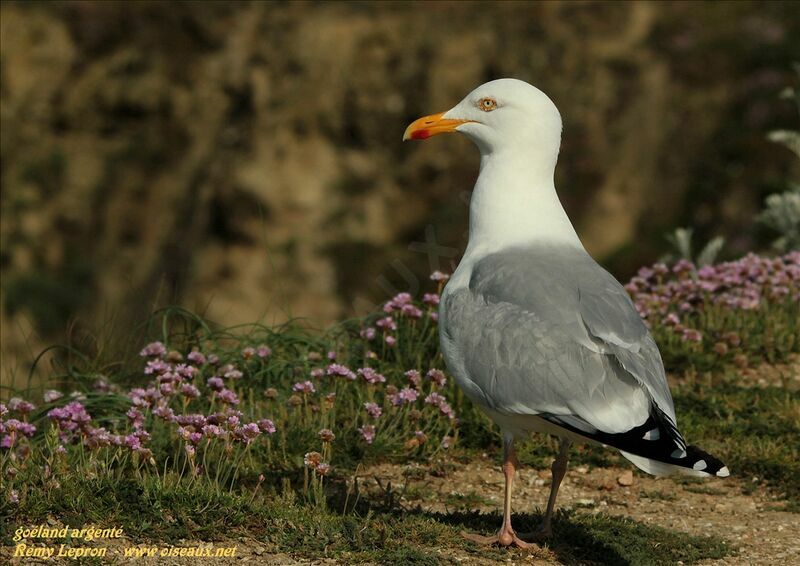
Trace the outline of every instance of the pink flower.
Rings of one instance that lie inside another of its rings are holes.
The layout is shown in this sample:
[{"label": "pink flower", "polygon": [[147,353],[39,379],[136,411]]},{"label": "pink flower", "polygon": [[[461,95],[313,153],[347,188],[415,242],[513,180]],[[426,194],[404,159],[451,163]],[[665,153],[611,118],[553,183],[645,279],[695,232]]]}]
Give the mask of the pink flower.
[{"label": "pink flower", "polygon": [[153,409],[152,414],[166,421],[171,422],[175,420],[174,410],[164,405],[162,405]]},{"label": "pink flower", "polygon": [[355,373],[345,366],[335,363],[331,364],[327,367],[327,375],[332,376],[339,376],[344,377],[352,381],[356,379],[357,377]]},{"label": "pink flower", "polygon": [[9,433],[19,432],[20,434],[29,438],[35,434],[37,428],[32,424],[14,419],[10,419],[3,423],[4,432]]},{"label": "pink flower", "polygon": [[186,379],[192,379],[199,371],[196,367],[182,363],[175,366],[174,373],[181,378]]},{"label": "pink flower", "polygon": [[131,407],[126,413],[126,415],[131,422],[134,429],[139,429],[143,426],[144,422],[144,416],[139,409],[135,407]]},{"label": "pink flower", "polygon": [[132,450],[135,450],[141,447],[141,441],[139,437],[135,434],[131,434],[124,437],[123,441],[123,445]]},{"label": "pink flower", "polygon": [[358,432],[362,435],[362,437],[366,442],[368,444],[372,444],[375,438],[376,434],[376,427],[373,425],[365,425],[364,427],[358,428]]},{"label": "pink flower", "polygon": [[424,398],[427,405],[433,405],[434,407],[438,407],[441,412],[449,418],[453,419],[456,415],[445,397],[434,392]]},{"label": "pink flower", "polygon": [[643,267],[641,268],[640,268],[637,275],[641,278],[645,280],[652,278],[655,274],[654,270],[647,267]]},{"label": "pink flower", "polygon": [[35,409],[35,405],[18,397],[12,397],[8,403],[8,408],[13,411],[17,412],[24,415],[28,414]]},{"label": "pink flower", "polygon": [[262,419],[258,421],[258,426],[261,431],[270,435],[276,433],[276,428],[272,420],[268,419]]},{"label": "pink flower", "polygon": [[702,342],[702,334],[698,330],[692,329],[684,329],[682,336],[683,341]]},{"label": "pink flower", "polygon": [[158,390],[150,386],[148,389],[136,388],[132,389],[128,394],[135,406],[146,407],[150,407],[155,401],[161,397],[161,395]]},{"label": "pink flower", "polygon": [[382,413],[381,407],[377,404],[372,402],[368,402],[363,404],[367,412],[371,417],[376,419],[380,417]]},{"label": "pink flower", "polygon": [[322,456],[319,452],[313,451],[304,455],[304,466],[311,468],[317,468],[315,467],[322,462]]},{"label": "pink flower", "polygon": [[157,341],[149,344],[144,347],[140,352],[140,356],[145,357],[163,357],[167,352],[166,348],[162,342]]},{"label": "pink flower", "polygon": [[310,371],[310,376],[313,378],[318,379],[324,376],[325,373],[323,369],[319,368],[315,368]]},{"label": "pink flower", "polygon": [[202,433],[208,438],[221,438],[226,436],[226,432],[222,428],[217,425],[210,424],[202,427]]},{"label": "pink flower", "polygon": [[376,336],[376,331],[374,327],[369,327],[361,330],[360,334],[361,338],[369,341],[373,340]]},{"label": "pink flower", "polygon": [[410,294],[405,292],[398,294],[389,301],[385,303],[383,308],[384,312],[389,313],[393,312],[395,310],[400,310],[405,306],[411,304],[412,298]]},{"label": "pink flower", "polygon": [[685,273],[693,271],[695,266],[692,262],[685,259],[681,259],[674,264],[672,271],[677,274]]},{"label": "pink flower", "polygon": [[145,375],[159,375],[164,373],[168,371],[171,366],[166,362],[160,359],[155,359],[153,360],[149,360],[146,364],[144,371]]},{"label": "pink flower", "polygon": [[363,377],[367,383],[373,384],[380,383],[384,383],[386,380],[385,376],[376,372],[373,368],[366,367],[360,369],[356,372]]},{"label": "pink flower", "polygon": [[211,389],[215,391],[220,391],[224,388],[224,384],[223,380],[219,377],[214,377],[208,378],[207,382],[207,386]]},{"label": "pink flower", "polygon": [[335,434],[331,430],[326,428],[327,429],[322,429],[318,432],[318,436],[324,443],[328,443],[332,442],[335,438]]},{"label": "pink flower", "polygon": [[255,348],[251,347],[247,347],[243,349],[241,353],[243,358],[247,360],[247,359],[251,359],[255,354]]},{"label": "pink flower", "polygon": [[303,382],[298,382],[293,385],[293,391],[297,392],[301,392],[305,394],[310,394],[316,392],[314,385],[311,381],[305,381]]},{"label": "pink flower", "polygon": [[401,309],[401,314],[408,317],[417,319],[422,317],[423,311],[414,305],[412,304],[403,305]]},{"label": "pink flower", "polygon": [[397,329],[397,325],[395,321],[392,317],[385,317],[376,321],[376,326],[384,330],[388,330],[393,331]]},{"label": "pink flower", "polygon": [[387,346],[392,347],[396,345],[396,339],[394,336],[388,335],[385,338],[385,342]]},{"label": "pink flower", "polygon": [[417,390],[406,387],[399,391],[396,395],[390,396],[391,402],[395,405],[401,405],[405,403],[412,403],[416,401],[418,397]]},{"label": "pink flower", "polygon": [[202,365],[206,363],[206,357],[200,352],[195,350],[191,352],[187,355],[187,360],[198,365]]},{"label": "pink flower", "polygon": [[262,359],[268,358],[272,354],[272,350],[267,345],[261,344],[256,349],[256,356]]},{"label": "pink flower", "polygon": [[442,403],[446,403],[446,398],[438,393],[435,392],[431,393],[425,398],[424,403],[439,407]]},{"label": "pink flower", "polygon": [[401,307],[412,302],[412,298],[410,294],[406,292],[402,292],[393,297],[392,302],[397,306]]},{"label": "pink flower", "polygon": [[680,323],[680,319],[677,315],[673,313],[669,313],[664,319],[662,323],[667,326],[674,326]]},{"label": "pink flower", "polygon": [[230,379],[236,380],[241,378],[243,375],[243,373],[237,369],[232,364],[228,364],[220,370],[224,377]]},{"label": "pink flower", "polygon": [[441,370],[435,369],[431,369],[427,372],[426,377],[432,381],[440,388],[444,387],[447,381],[445,375]]},{"label": "pink flower", "polygon": [[248,423],[236,430],[235,436],[239,436],[243,440],[248,443],[250,442],[261,434],[261,430],[257,423]]},{"label": "pink flower", "polygon": [[404,374],[415,389],[419,389],[421,385],[422,381],[421,376],[419,371],[411,369],[405,372]]},{"label": "pink flower", "polygon": [[47,414],[48,418],[54,421],[61,434],[62,441],[70,438],[72,434],[86,429],[91,420],[90,416],[80,402],[74,401],[64,406],[51,409]]},{"label": "pink flower", "polygon": [[205,416],[201,414],[190,414],[188,415],[177,415],[175,418],[175,422],[184,427],[189,426],[193,427],[195,430],[199,430],[208,422]]},{"label": "pink flower", "polygon": [[48,390],[43,394],[43,399],[45,403],[51,403],[63,397],[63,393],[56,390]]},{"label": "pink flower", "polygon": [[217,393],[217,397],[224,403],[233,405],[237,405],[239,403],[239,399],[233,391],[224,388]]},{"label": "pink flower", "polygon": [[180,388],[180,391],[182,395],[188,398],[197,398],[200,396],[200,392],[197,387],[191,384],[187,383],[183,383]]},{"label": "pink flower", "polygon": [[455,413],[447,402],[442,402],[439,406],[440,412],[450,419],[455,419]]},{"label": "pink flower", "polygon": [[440,302],[440,296],[435,293],[425,293],[423,296],[423,303],[433,306],[438,306]]},{"label": "pink flower", "polygon": [[430,280],[437,282],[444,282],[450,279],[450,275],[443,273],[442,272],[437,270],[433,272],[430,276]]}]

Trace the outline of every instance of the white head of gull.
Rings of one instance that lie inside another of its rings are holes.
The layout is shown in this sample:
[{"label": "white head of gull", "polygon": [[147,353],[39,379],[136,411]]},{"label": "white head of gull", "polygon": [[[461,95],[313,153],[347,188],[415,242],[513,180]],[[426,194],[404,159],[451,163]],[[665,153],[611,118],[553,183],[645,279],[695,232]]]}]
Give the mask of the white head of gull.
[{"label": "white head of gull", "polygon": [[468,245],[460,264],[444,290],[440,305],[440,343],[447,366],[466,395],[492,418],[503,431],[505,490],[503,525],[496,536],[464,535],[476,542],[527,547],[532,545],[511,528],[511,488],[516,465],[514,441],[536,431],[557,436],[562,443],[552,467],[553,479],[546,512],[534,538],[549,536],[558,488],[566,472],[570,443],[587,442],[614,447],[644,472],[661,476],[678,471],[692,475],[727,477],[730,471],[716,458],[694,446],[688,446],[679,431],[673,403],[657,347],[622,285],[587,254],[558,198],[553,178],[561,141],[562,121],[556,105],[540,90],[518,79],[500,79],[481,85],[450,110],[415,120],[406,130],[403,139],[425,139],[442,133],[461,132],[474,141],[481,153],[480,173],[471,198]]},{"label": "white head of gull", "polygon": [[458,131],[473,140],[481,154],[480,175],[473,192],[470,214],[470,236],[468,253],[482,253],[507,246],[535,241],[557,241],[577,246],[582,245],[556,194],[554,183],[554,173],[561,141],[562,122],[559,110],[546,94],[525,82],[513,79],[499,79],[480,86],[447,112],[422,118],[412,123],[405,132],[404,139],[423,139],[443,133]]}]

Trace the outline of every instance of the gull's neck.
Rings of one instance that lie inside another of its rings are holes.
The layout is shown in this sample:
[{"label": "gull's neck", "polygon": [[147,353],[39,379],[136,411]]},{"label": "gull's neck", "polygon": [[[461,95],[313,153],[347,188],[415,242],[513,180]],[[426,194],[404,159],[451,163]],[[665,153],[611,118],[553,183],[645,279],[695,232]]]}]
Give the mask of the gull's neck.
[{"label": "gull's neck", "polygon": [[464,257],[474,259],[505,248],[541,244],[565,245],[584,249],[557,196],[553,178],[557,155],[538,155],[516,149],[482,153],[479,176],[472,194],[470,206],[469,241]]}]

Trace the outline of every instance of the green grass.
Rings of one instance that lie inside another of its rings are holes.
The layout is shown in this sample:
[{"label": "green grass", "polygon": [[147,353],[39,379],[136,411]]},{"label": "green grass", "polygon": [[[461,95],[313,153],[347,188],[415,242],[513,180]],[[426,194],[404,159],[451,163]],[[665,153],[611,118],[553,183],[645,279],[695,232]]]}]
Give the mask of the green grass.
[{"label": "green grass", "polygon": [[728,465],[733,476],[750,480],[755,477],[764,482],[778,495],[785,497],[796,506],[800,498],[800,446],[796,441],[800,436],[800,394],[779,387],[757,388],[744,388],[729,383],[701,389],[680,388],[674,395],[680,427],[689,441],[718,456]]}]

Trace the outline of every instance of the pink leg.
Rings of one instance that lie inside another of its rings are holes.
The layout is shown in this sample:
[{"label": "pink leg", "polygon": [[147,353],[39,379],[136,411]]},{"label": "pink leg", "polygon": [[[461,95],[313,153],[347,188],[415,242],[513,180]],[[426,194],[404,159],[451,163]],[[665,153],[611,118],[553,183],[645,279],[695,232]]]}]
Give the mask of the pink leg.
[{"label": "pink leg", "polygon": [[505,479],[503,523],[499,532],[493,536],[486,536],[464,533],[461,534],[467,539],[480,544],[499,544],[503,546],[509,546],[513,545],[519,548],[527,548],[535,546],[520,539],[516,534],[511,525],[511,505],[513,478],[516,468],[518,464],[513,446],[513,436],[509,435],[504,435],[504,457],[503,470]]},{"label": "pink leg", "polygon": [[566,473],[571,441],[562,438],[558,456],[553,462],[551,469],[552,475],[551,488],[545,515],[542,522],[536,531],[527,535],[537,539],[550,537],[552,533],[552,527],[551,522],[554,511],[557,494],[561,483]]}]

